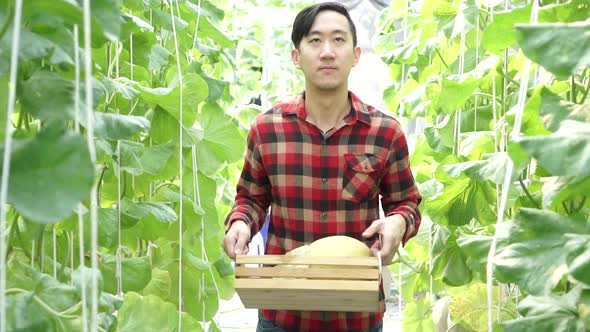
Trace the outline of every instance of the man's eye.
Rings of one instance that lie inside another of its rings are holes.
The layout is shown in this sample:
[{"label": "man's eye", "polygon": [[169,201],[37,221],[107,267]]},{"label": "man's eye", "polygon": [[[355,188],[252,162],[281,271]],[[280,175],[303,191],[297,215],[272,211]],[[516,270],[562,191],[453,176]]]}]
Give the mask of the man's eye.
[{"label": "man's eye", "polygon": [[314,38],[309,41],[311,43],[319,43],[320,41],[320,39],[318,38]]},{"label": "man's eye", "polygon": [[345,40],[345,39],[341,37],[337,37],[336,39],[335,37],[335,41],[340,42],[344,42]]}]

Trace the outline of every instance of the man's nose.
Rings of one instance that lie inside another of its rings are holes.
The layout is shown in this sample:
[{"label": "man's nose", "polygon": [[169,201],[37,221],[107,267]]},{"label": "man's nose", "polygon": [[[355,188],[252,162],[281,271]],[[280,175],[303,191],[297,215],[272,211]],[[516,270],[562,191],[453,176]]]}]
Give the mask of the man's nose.
[{"label": "man's nose", "polygon": [[323,58],[333,58],[334,56],[334,45],[331,44],[333,43],[328,42],[324,42],[321,48],[320,57]]}]

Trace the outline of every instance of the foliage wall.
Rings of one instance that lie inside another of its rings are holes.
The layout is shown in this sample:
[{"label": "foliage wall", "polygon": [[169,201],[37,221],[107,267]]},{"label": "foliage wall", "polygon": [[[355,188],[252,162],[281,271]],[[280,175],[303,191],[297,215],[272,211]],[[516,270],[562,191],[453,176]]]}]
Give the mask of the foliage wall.
[{"label": "foliage wall", "polygon": [[494,236],[497,245],[492,257],[493,277],[492,299],[494,330],[519,331],[585,331],[590,329],[590,201],[587,196],[590,191],[590,104],[588,96],[590,84],[590,7],[587,1],[542,1],[537,8],[529,1],[463,1],[425,0],[421,1],[394,1],[379,19],[380,34],[375,41],[376,47],[389,66],[395,82],[384,94],[390,112],[402,117],[423,119],[427,126],[410,160],[424,197],[421,208],[426,218],[419,235],[406,246],[401,262],[391,267],[395,274],[401,273],[403,299],[408,302],[403,317],[403,329],[411,331],[431,331],[435,328],[431,319],[435,295],[450,298],[450,330],[488,331],[488,293],[486,288],[488,255]]}]

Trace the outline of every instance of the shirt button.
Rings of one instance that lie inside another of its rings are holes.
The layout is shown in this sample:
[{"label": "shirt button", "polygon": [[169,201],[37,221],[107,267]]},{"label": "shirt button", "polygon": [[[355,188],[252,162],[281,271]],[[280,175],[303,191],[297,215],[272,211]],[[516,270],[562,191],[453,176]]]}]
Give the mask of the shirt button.
[{"label": "shirt button", "polygon": [[326,140],[324,140],[320,143],[323,145],[326,145],[327,144]]},{"label": "shirt button", "polygon": [[321,216],[324,220],[327,216],[327,212],[322,212],[321,215]]},{"label": "shirt button", "polygon": [[327,183],[328,179],[326,178],[322,178],[322,182],[325,183]]}]

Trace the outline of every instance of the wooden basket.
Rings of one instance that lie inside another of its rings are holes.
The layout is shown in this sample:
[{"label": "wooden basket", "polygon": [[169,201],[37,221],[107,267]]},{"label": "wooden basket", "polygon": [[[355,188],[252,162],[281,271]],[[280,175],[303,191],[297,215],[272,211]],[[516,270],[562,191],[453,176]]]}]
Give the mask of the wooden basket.
[{"label": "wooden basket", "polygon": [[380,266],[378,257],[315,257],[272,255],[254,256],[240,255],[236,257],[235,288],[242,302],[246,308],[289,310],[338,311],[357,312],[376,312],[378,308],[379,287],[380,279]]}]

